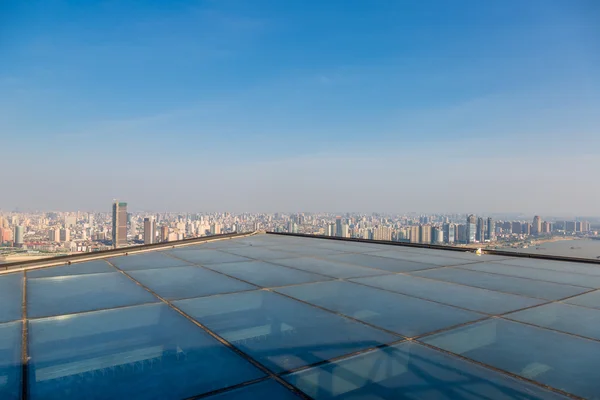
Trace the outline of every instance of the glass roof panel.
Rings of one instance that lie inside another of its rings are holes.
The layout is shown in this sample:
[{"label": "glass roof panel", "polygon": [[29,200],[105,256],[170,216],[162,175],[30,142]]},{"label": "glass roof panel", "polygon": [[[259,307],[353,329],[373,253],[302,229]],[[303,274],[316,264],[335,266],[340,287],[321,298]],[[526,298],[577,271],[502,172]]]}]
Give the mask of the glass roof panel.
[{"label": "glass roof panel", "polygon": [[119,268],[126,271],[171,267],[189,265],[186,262],[166,255],[159,252],[150,252],[148,253],[110,258],[107,260]]},{"label": "glass roof panel", "polygon": [[239,256],[216,250],[204,249],[206,250],[190,250],[177,249],[167,252],[174,255],[175,256],[193,263],[204,265],[209,264],[250,261],[248,258]]},{"label": "glass roof panel", "polygon": [[436,265],[426,264],[409,260],[394,259],[363,254],[344,254],[342,255],[326,257],[327,260],[342,262],[351,264],[394,272],[403,272],[428,269],[437,267]]},{"label": "glass roof panel", "polygon": [[293,369],[397,340],[401,338],[339,316],[268,291],[255,291],[176,301],[175,305],[213,331],[275,372],[280,372]]},{"label": "glass roof panel", "polygon": [[38,278],[62,276],[78,275],[96,273],[115,272],[115,268],[103,260],[97,260],[88,262],[78,263],[70,265],[51,267],[28,271],[27,274],[28,278]]},{"label": "glass roof panel", "polygon": [[460,266],[462,268],[511,276],[527,278],[544,281],[566,284],[591,288],[600,288],[600,276],[596,276],[576,274],[566,272],[562,272],[517,266],[513,266],[496,263],[482,263],[478,264],[472,264]]},{"label": "glass roof panel", "polygon": [[256,285],[264,287],[271,287],[305,283],[327,280],[331,278],[325,276],[292,269],[285,267],[260,261],[251,261],[249,262],[231,263],[208,265],[207,268],[227,274],[236,278],[241,279]]},{"label": "glass roof panel", "polygon": [[565,301],[566,303],[578,305],[588,307],[600,309],[600,290],[574,297]]},{"label": "glass roof panel", "polygon": [[600,385],[598,365],[598,354],[600,354],[600,342],[584,339],[554,331],[499,319],[492,319],[433,335],[422,340],[426,343],[463,356],[573,394],[585,398],[592,398],[600,393]]},{"label": "glass roof panel", "polygon": [[561,331],[587,337],[593,339],[600,340],[600,310],[561,303],[553,303],[510,314],[506,316],[507,318]]},{"label": "glass roof panel", "polygon": [[28,318],[35,318],[74,313],[160,301],[157,298],[122,274],[118,272],[113,273],[91,274],[47,278],[27,279],[27,296]]},{"label": "glass roof panel", "polygon": [[423,298],[476,311],[492,314],[499,314],[544,303],[543,300],[530,298],[488,290],[421,278],[405,275],[389,275],[385,276],[351,279],[357,282],[405,294]]},{"label": "glass roof panel", "polygon": [[284,400],[299,400],[300,397],[280,384],[271,379],[269,379],[264,381],[208,397],[209,400],[256,400],[261,399]]},{"label": "glass roof panel", "polygon": [[22,334],[22,321],[7,323],[0,324],[0,399],[20,399],[22,391],[22,377],[21,356]]},{"label": "glass roof panel", "polygon": [[416,400],[427,399],[445,400],[466,399],[474,400],[479,399],[509,400],[516,399],[567,399],[562,396],[528,383],[510,377],[478,365],[440,352],[415,343],[407,342],[347,358],[331,363],[298,372],[285,376],[286,380],[316,400],[341,400],[372,399],[383,400],[412,399]]},{"label": "glass roof panel", "polygon": [[408,337],[413,337],[451,326],[483,318],[484,315],[411,297],[385,291],[352,283],[339,281],[326,282],[280,288],[276,291],[363,321]]},{"label": "glass roof panel", "polygon": [[582,293],[589,290],[578,286],[573,286],[508,276],[455,268],[443,268],[439,269],[414,272],[413,275],[439,280],[499,291],[532,297],[551,300],[556,300]]},{"label": "glass roof panel", "polygon": [[227,277],[218,273],[207,270],[197,266],[187,266],[183,267],[175,267],[163,269],[153,269],[149,270],[133,271],[129,273],[132,277],[155,292],[160,296],[169,300],[204,296],[225,293],[256,289],[256,287],[232,278]]},{"label": "glass roof panel", "polygon": [[0,323],[22,319],[23,289],[23,272],[18,273],[4,274],[0,274]]},{"label": "glass roof panel", "polygon": [[203,330],[164,304],[152,304],[60,317],[39,319],[29,323],[30,360],[29,369],[29,388],[32,399],[78,399],[82,398],[145,399],[178,399],[191,397],[265,376],[261,371],[210,336]]},{"label": "glass roof panel", "polygon": [[466,264],[481,261],[479,260],[467,260],[460,258],[452,258],[452,253],[447,256],[440,256],[424,254],[392,251],[380,251],[378,252],[369,253],[370,256],[376,256],[401,260],[413,261],[438,266],[452,266]]},{"label": "glass roof panel", "polygon": [[510,265],[550,270],[563,272],[567,272],[590,275],[600,276],[600,265],[560,261],[526,258],[512,258],[514,259],[504,260],[499,263]]},{"label": "glass roof panel", "polygon": [[279,246],[267,249],[272,250],[277,250],[289,253],[300,256],[316,256],[320,257],[333,255],[344,254],[344,252],[336,250],[318,247],[314,246],[298,245],[293,246],[291,245],[277,245]]},{"label": "glass roof panel", "polygon": [[297,255],[287,252],[269,249],[264,247],[248,246],[249,247],[226,249],[222,250],[232,254],[237,255],[254,259],[265,260],[283,259],[288,258],[296,257]]},{"label": "glass roof panel", "polygon": [[273,261],[277,264],[300,269],[308,272],[312,272],[334,277],[337,278],[346,278],[370,276],[389,274],[389,272],[383,270],[368,268],[350,264],[340,263],[328,260],[305,257],[297,258]]}]

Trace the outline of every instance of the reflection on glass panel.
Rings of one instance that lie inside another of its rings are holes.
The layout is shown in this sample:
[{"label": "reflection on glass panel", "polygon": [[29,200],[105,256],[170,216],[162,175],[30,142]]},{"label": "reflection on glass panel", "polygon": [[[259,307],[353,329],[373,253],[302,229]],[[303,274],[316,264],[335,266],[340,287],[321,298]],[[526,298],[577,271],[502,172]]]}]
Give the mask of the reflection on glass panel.
[{"label": "reflection on glass panel", "polygon": [[177,301],[177,306],[216,333],[253,357],[269,368],[278,372],[295,368],[400,339],[400,337],[392,335],[319,309],[309,306],[268,291],[256,291]]},{"label": "reflection on glass panel", "polygon": [[370,255],[402,260],[406,260],[439,266],[449,266],[465,264],[472,262],[477,262],[482,260],[473,260],[469,261],[464,259],[452,258],[453,252],[450,252],[444,256],[437,256],[429,254],[411,253],[392,251],[382,251],[378,252],[370,253]]},{"label": "reflection on glass panel", "polygon": [[287,381],[315,399],[320,400],[334,399],[338,400],[371,399],[384,400],[409,399],[506,399],[561,399],[566,398],[543,389],[517,380],[469,362],[450,356],[415,343],[402,343],[394,346],[377,350],[285,376]]},{"label": "reflection on glass panel", "polygon": [[69,316],[41,319],[29,322],[30,364],[28,371],[31,399],[125,398],[130,399],[179,399],[197,395],[262,377],[262,372],[214,339],[201,329],[164,304],[152,304]]},{"label": "reflection on glass panel", "polygon": [[251,285],[202,268],[197,266],[188,266],[184,267],[174,267],[166,269],[156,269],[137,271],[133,271],[129,273],[132,277],[152,290],[162,297],[169,299],[176,299],[205,296],[222,293],[226,293],[256,289],[256,286]]},{"label": "reflection on glass panel", "polygon": [[455,308],[415,298],[347,282],[337,281],[327,282],[281,288],[276,290],[291,296],[398,333],[408,337],[413,337],[447,327],[479,319],[485,316],[484,315]]},{"label": "reflection on glass panel", "polygon": [[244,280],[256,285],[264,287],[271,287],[322,281],[332,279],[322,275],[310,273],[259,261],[250,261],[252,262],[230,263],[210,265],[206,267],[227,274],[236,278]]},{"label": "reflection on glass panel", "polygon": [[549,270],[562,272],[566,272],[600,276],[600,266],[582,263],[578,263],[561,261],[555,261],[527,258],[515,258],[513,259],[500,261],[503,264]]},{"label": "reflection on glass panel", "polygon": [[592,288],[600,288],[600,276],[585,275],[539,269],[507,265],[496,263],[483,263],[479,264],[472,264],[460,266],[461,268],[499,274],[511,276],[527,278],[531,279],[585,287]]},{"label": "reflection on glass panel", "polygon": [[555,283],[508,276],[455,268],[444,268],[440,269],[415,272],[414,275],[439,280],[506,292],[510,293],[551,300],[556,300],[575,295],[590,290],[578,286],[564,285]]},{"label": "reflection on glass panel", "polygon": [[583,306],[600,309],[600,290],[599,290],[579,296],[578,296],[565,301],[566,302],[572,304]]},{"label": "reflection on glass panel", "polygon": [[296,257],[296,255],[287,252],[279,251],[261,247],[247,246],[247,247],[231,249],[224,249],[222,250],[232,254],[262,260],[282,259]]},{"label": "reflection on glass panel", "polygon": [[160,268],[164,268],[188,265],[185,261],[180,260],[161,253],[162,252],[149,252],[149,253],[117,257],[108,259],[109,262],[126,271]]},{"label": "reflection on glass panel", "polygon": [[432,300],[472,310],[493,314],[499,314],[543,303],[545,301],[536,299],[460,285],[405,275],[390,275],[377,277],[353,279],[353,281],[405,294]]},{"label": "reflection on glass panel", "polygon": [[508,318],[558,330],[579,335],[593,339],[600,340],[600,310],[572,305],[557,303],[552,303],[547,305],[542,306],[507,315]]},{"label": "reflection on glass panel", "polygon": [[313,246],[297,245],[278,245],[278,246],[268,248],[271,250],[276,250],[291,253],[290,256],[295,256],[293,255],[309,257],[310,256],[320,256],[318,257],[333,255],[343,254],[343,252],[335,250]]},{"label": "reflection on glass panel", "polygon": [[52,267],[29,271],[27,273],[27,278],[36,278],[51,277],[72,275],[76,275],[96,273],[115,272],[114,268],[106,262],[102,260],[95,261],[85,262],[71,265]]},{"label": "reflection on glass panel", "polygon": [[246,386],[213,396],[208,397],[209,400],[253,400],[262,399],[285,400],[299,400],[300,397],[280,384],[270,379],[265,381]]},{"label": "reflection on glass panel", "polygon": [[23,286],[23,272],[19,273],[13,273],[4,275],[0,275],[0,323],[22,319]]},{"label": "reflection on glass panel", "polygon": [[244,257],[239,256],[215,250],[205,249],[207,250],[190,250],[176,249],[168,252],[169,253],[175,255],[175,256],[193,263],[204,265],[207,264],[213,264],[235,262],[249,261],[249,259]]},{"label": "reflection on glass panel", "polygon": [[586,398],[592,398],[600,393],[600,372],[598,368],[598,354],[600,354],[600,342],[584,339],[545,329],[499,319],[493,319],[458,328],[423,339],[424,342],[443,349],[544,384]]},{"label": "reflection on glass panel", "polygon": [[319,259],[302,257],[303,258],[298,258],[273,261],[277,264],[291,267],[307,271],[326,275],[337,278],[347,278],[369,276],[388,274],[390,272],[381,270],[354,265]]},{"label": "reflection on glass panel", "polygon": [[405,260],[380,257],[364,254],[344,254],[342,255],[327,257],[328,260],[337,261],[351,264],[394,272],[403,272],[433,268],[437,267],[434,265],[426,264],[411,260]]},{"label": "reflection on glass panel", "polygon": [[22,384],[21,375],[22,373],[21,362],[22,324],[19,320],[18,322],[0,324],[0,399],[20,399],[22,390],[21,386]]},{"label": "reflection on glass panel", "polygon": [[58,277],[31,279],[27,279],[27,292],[28,318],[35,318],[73,313],[159,301],[157,298],[119,272],[79,275]]}]

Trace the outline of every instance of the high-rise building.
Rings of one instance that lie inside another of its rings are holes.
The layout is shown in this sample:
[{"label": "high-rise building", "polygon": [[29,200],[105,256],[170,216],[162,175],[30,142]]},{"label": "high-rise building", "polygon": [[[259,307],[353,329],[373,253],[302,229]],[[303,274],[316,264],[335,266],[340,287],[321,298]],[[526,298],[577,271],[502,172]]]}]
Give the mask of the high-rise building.
[{"label": "high-rise building", "polygon": [[467,243],[468,239],[467,232],[467,225],[463,224],[458,224],[456,230],[457,243]]},{"label": "high-rise building", "polygon": [[546,221],[543,224],[542,228],[542,232],[545,233],[551,233],[552,231],[552,224],[550,222]]},{"label": "high-rise building", "polygon": [[341,236],[339,237],[348,238],[350,237],[349,232],[349,225],[347,224],[342,224]]},{"label": "high-rise building", "polygon": [[382,240],[391,241],[392,239],[392,229],[389,227],[381,227],[381,226],[373,229],[373,240]]},{"label": "high-rise building", "polygon": [[530,235],[531,233],[531,224],[527,223],[522,223],[521,228],[522,226],[522,233],[526,235]]},{"label": "high-rise building", "polygon": [[326,236],[328,236],[332,237],[336,235],[336,228],[335,224],[328,224],[326,230]]},{"label": "high-rise building", "polygon": [[336,219],[336,236],[339,237],[343,237],[342,234],[342,218],[341,216],[337,216]]},{"label": "high-rise building", "polygon": [[54,228],[50,230],[49,235],[49,240],[52,242],[60,242],[60,229],[58,228]]},{"label": "high-rise building", "polygon": [[484,220],[481,216],[477,219],[477,223],[476,230],[477,228],[476,235],[476,239],[479,243],[484,242],[485,238],[484,234],[485,230]]},{"label": "high-rise building", "polygon": [[413,226],[410,226],[409,229],[409,237],[410,243],[419,243],[420,239],[420,227],[417,225]]},{"label": "high-rise building", "polygon": [[116,248],[122,247],[127,245],[127,203],[115,201],[113,204],[112,227],[112,235],[113,247]]},{"label": "high-rise building", "polygon": [[14,247],[23,247],[24,243],[24,228],[22,225],[18,225],[14,227]]},{"label": "high-rise building", "polygon": [[432,231],[432,243],[436,244],[440,244],[444,243],[444,231],[442,227],[434,227]]},{"label": "high-rise building", "polygon": [[476,239],[476,218],[473,214],[469,215],[467,219],[466,230],[466,243],[474,243]]},{"label": "high-rise building", "polygon": [[568,232],[575,232],[576,230],[576,225],[575,221],[565,221],[564,224],[564,230]]},{"label": "high-rise building", "polygon": [[420,228],[420,235],[419,242],[425,244],[430,244],[432,239],[432,227],[429,225],[421,225]]},{"label": "high-rise building", "polygon": [[163,242],[167,242],[169,239],[169,227],[165,225],[164,224],[161,228],[160,232],[161,234],[161,241]]},{"label": "high-rise building", "polygon": [[488,217],[487,222],[486,240],[493,240],[494,236],[495,229],[495,225],[493,220],[492,217]]},{"label": "high-rise building", "polygon": [[144,218],[144,244],[151,244],[155,243],[156,239],[156,223],[154,217],[148,217]]},{"label": "high-rise building", "polygon": [[541,217],[536,215],[533,219],[533,223],[531,233],[534,235],[538,235],[542,233],[542,222]]},{"label": "high-rise building", "polygon": [[512,233],[517,234],[521,234],[522,232],[522,226],[521,222],[517,221],[513,221],[511,224]]},{"label": "high-rise building", "polygon": [[449,244],[453,244],[455,241],[455,235],[456,235],[455,231],[456,227],[455,224],[450,223],[446,223],[443,227],[444,231],[444,242]]},{"label": "high-rise building", "polygon": [[60,230],[60,240],[61,242],[65,242],[70,241],[70,230],[67,228],[65,228]]}]

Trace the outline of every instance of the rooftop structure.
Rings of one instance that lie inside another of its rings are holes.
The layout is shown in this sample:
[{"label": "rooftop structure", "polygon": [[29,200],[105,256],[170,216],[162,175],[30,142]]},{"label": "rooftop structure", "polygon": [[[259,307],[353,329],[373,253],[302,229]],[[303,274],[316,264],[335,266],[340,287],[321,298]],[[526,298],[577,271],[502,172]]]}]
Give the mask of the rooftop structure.
[{"label": "rooftop structure", "polygon": [[0,399],[139,398],[173,399],[202,398],[221,400],[246,399],[354,399],[443,398],[536,399],[595,398],[600,392],[598,357],[600,351],[600,266],[593,263],[558,261],[512,254],[484,254],[366,241],[313,238],[291,235],[249,234],[135,247],[94,254],[95,260],[78,262],[82,257],[43,261],[39,264],[63,264],[43,268],[14,265],[0,274]]}]

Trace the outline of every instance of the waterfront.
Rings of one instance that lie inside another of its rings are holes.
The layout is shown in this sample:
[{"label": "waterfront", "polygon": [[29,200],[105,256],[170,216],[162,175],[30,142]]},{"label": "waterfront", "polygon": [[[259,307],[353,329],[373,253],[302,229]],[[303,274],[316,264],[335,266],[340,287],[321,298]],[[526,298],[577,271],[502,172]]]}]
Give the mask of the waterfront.
[{"label": "waterfront", "polygon": [[505,250],[525,253],[572,257],[598,259],[600,260],[600,240],[584,239],[567,239],[541,243],[537,245],[533,245],[527,248],[520,248],[516,249],[510,248]]}]

